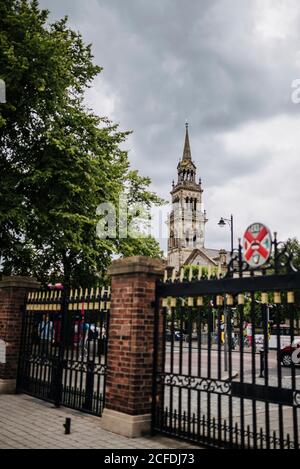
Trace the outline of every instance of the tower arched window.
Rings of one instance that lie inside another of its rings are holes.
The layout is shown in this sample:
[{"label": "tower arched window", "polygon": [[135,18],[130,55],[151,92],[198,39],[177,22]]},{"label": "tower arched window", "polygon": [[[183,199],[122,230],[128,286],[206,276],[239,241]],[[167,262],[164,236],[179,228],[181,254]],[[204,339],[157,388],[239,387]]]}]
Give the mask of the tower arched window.
[{"label": "tower arched window", "polygon": [[169,245],[170,243],[170,248],[173,248],[175,244],[174,241],[174,233],[173,229],[170,233],[170,241]]},{"label": "tower arched window", "polygon": [[187,248],[190,244],[190,234],[188,229],[186,232],[186,240],[185,240],[186,242],[186,246]]}]

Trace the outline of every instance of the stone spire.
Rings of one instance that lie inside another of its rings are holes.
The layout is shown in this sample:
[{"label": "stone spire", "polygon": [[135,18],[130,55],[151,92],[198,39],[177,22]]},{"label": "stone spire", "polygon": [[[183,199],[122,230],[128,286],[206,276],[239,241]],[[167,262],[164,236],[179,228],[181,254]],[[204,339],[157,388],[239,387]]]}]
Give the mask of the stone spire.
[{"label": "stone spire", "polygon": [[187,122],[186,125],[185,140],[182,158],[180,159],[177,167],[178,179],[177,183],[173,183],[171,192],[172,198],[172,210],[169,217],[168,265],[174,267],[177,272],[197,249],[203,249],[205,238],[205,227],[207,220],[206,214],[204,210],[202,198],[203,191],[201,181],[196,182],[196,177],[197,169],[195,164],[192,160],[189,138],[189,127]]},{"label": "stone spire", "polygon": [[186,131],[184,147],[182,160],[191,160],[191,154],[189,138],[188,126],[189,126],[187,122],[186,123]]}]

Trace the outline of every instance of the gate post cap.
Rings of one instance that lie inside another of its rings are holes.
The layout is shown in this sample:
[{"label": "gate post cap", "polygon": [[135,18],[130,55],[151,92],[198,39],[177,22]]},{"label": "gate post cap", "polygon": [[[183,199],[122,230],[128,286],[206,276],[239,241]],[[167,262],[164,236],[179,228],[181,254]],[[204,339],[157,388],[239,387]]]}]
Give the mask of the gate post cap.
[{"label": "gate post cap", "polygon": [[2,280],[0,282],[0,288],[16,288],[37,289],[41,286],[39,282],[34,278],[22,276],[2,276]]},{"label": "gate post cap", "polygon": [[108,270],[108,274],[112,276],[118,275],[133,274],[142,274],[163,275],[165,269],[167,264],[166,260],[158,258],[154,258],[143,256],[133,256],[119,259],[113,261]]}]

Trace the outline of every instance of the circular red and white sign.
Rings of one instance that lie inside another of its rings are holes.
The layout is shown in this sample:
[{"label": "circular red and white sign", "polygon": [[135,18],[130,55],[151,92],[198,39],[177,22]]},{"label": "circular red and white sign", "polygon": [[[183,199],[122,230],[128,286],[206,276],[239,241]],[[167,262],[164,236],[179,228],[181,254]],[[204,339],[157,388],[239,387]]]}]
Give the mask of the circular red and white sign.
[{"label": "circular red and white sign", "polygon": [[243,239],[243,254],[244,260],[248,263],[250,267],[259,267],[265,264],[269,259],[271,254],[272,248],[272,238],[270,230],[264,225],[260,223],[252,223],[247,229],[244,234]]}]

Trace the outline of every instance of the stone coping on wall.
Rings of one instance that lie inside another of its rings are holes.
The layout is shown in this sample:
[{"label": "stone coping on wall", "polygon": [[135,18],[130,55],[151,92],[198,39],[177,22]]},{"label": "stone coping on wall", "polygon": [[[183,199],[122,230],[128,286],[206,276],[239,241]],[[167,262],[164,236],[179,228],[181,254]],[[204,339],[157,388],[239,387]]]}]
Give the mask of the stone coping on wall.
[{"label": "stone coping on wall", "polygon": [[166,260],[161,259],[157,258],[152,258],[141,256],[134,256],[127,258],[123,258],[113,261],[111,265],[108,270],[108,274],[112,276],[118,275],[139,274],[144,274],[163,275],[165,269],[167,264]]},{"label": "stone coping on wall", "polygon": [[36,289],[40,287],[40,283],[35,279],[21,276],[2,276],[2,278],[0,282],[0,288],[14,288],[16,287],[21,288],[32,289]]}]

